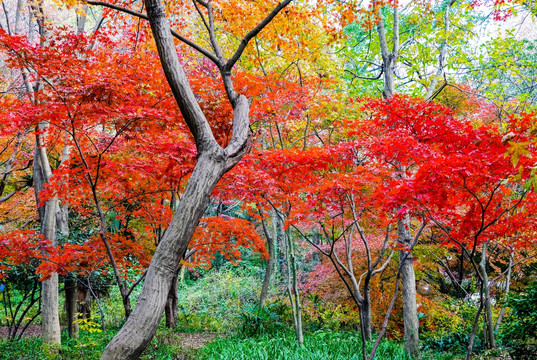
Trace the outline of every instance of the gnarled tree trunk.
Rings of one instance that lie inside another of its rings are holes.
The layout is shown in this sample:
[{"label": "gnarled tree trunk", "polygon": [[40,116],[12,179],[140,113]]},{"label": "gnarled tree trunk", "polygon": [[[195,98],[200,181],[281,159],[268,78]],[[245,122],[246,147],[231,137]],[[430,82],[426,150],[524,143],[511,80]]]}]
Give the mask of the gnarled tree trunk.
[{"label": "gnarled tree trunk", "polygon": [[136,359],[150,342],[155,333],[164,309],[169,291],[176,272],[177,265],[186,251],[189,242],[209,201],[209,197],[214,187],[225,171],[225,162],[222,154],[209,153],[201,155],[179,203],[177,211],[155,253],[147,273],[142,292],[137,305],[120,331],[109,344],[102,355],[102,359]]},{"label": "gnarled tree trunk", "polygon": [[147,19],[149,20],[163,70],[182,115],[195,141],[198,159],[196,165],[170,224],[156,250],[146,276],[142,292],[139,297],[137,305],[122,328],[106,348],[101,359],[136,359],[150,342],[155,333],[163,312],[168,294],[180,260],[184,256],[191,238],[209,202],[211,192],[224,173],[234,167],[249,149],[249,116],[250,102],[246,97],[235,92],[231,76],[231,70],[240,57],[249,41],[261,31],[291,0],[283,0],[253,29],[242,39],[236,51],[228,60],[224,59],[222,50],[217,42],[211,2],[206,3],[209,24],[207,28],[214,55],[193,45],[219,67],[227,97],[233,108],[233,129],[231,139],[224,149],[216,141],[210,126],[198,103],[179,60],[165,12],[165,8],[160,0],[145,0]]}]

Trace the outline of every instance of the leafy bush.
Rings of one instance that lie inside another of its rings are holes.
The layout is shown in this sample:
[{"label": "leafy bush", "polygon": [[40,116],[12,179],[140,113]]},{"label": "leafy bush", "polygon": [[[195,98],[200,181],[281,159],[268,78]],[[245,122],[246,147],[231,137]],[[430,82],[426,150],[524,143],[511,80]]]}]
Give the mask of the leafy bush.
[{"label": "leafy bush", "polygon": [[[360,330],[360,325],[359,312],[355,305],[350,301],[335,303],[328,301],[324,301],[318,293],[311,293],[302,298],[302,309],[304,329],[308,331],[328,330],[335,331],[339,331]],[[292,325],[292,317],[291,322]]]},{"label": "leafy bush", "polygon": [[243,269],[233,269],[225,268],[219,271],[210,272],[204,277],[192,283],[180,284],[178,299],[178,317],[179,331],[227,331],[241,327],[242,323],[241,318],[242,310],[246,304],[254,304],[258,302],[258,293],[260,289],[258,277]]},{"label": "leafy bush", "polygon": [[273,310],[278,306],[277,302],[263,307],[255,304],[247,304],[244,306],[240,316],[242,322],[241,333],[244,336],[249,336],[260,335],[266,333],[274,333],[283,329],[284,325],[280,320],[280,316],[275,312]]},{"label": "leafy bush", "polygon": [[[434,352],[449,352],[447,353],[462,355],[466,353],[475,316],[477,311],[476,307],[466,301],[458,300],[453,302],[447,301],[441,303],[435,306],[426,306],[427,311],[425,315],[426,319],[420,327],[420,338],[422,341],[424,350]],[[484,344],[482,340],[479,336],[481,332],[477,331],[473,347],[474,351],[479,352],[484,351]]]},{"label": "leafy bush", "polygon": [[515,359],[537,359],[537,282],[527,286],[524,293],[518,294],[511,294],[506,304],[510,309],[510,314],[503,323],[501,337],[502,341],[511,352],[511,356]]},{"label": "leafy bush", "polygon": [[2,279],[1,283],[0,298],[0,325],[10,327],[11,333],[7,335],[12,338],[16,338],[22,336],[23,330],[27,324],[32,323],[36,324],[40,322],[39,301],[39,296],[41,292],[41,284],[38,276],[35,275],[35,264],[23,264],[16,266],[12,266],[9,270],[5,271],[5,275]]},{"label": "leafy bush", "polygon": [[[462,354],[466,353],[471,333],[471,328],[467,328],[466,330],[460,330],[453,333],[435,337],[431,337],[424,340],[423,350],[434,352],[448,352],[454,354]],[[474,340],[473,351],[478,352],[484,350],[484,345],[480,338],[477,335]]]}]

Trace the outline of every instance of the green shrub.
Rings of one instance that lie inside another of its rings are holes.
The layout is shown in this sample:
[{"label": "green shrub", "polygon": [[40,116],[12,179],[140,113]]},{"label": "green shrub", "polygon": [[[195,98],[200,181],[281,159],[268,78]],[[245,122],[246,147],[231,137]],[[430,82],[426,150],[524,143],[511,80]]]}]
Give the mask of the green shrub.
[{"label": "green shrub", "polygon": [[[360,329],[359,311],[353,303],[345,302],[337,304],[329,301],[323,301],[321,297],[316,293],[312,293],[302,298],[302,312],[304,328],[307,331],[329,330],[334,331],[351,331]],[[290,325],[292,325],[292,313],[290,319]]]},{"label": "green shrub", "polygon": [[178,329],[182,331],[227,331],[239,328],[242,324],[241,316],[243,308],[248,304],[256,304],[258,300],[258,294],[260,287],[258,277],[244,270],[223,269],[219,271],[210,272],[204,277],[194,282],[180,285],[178,297]]},{"label": "green shrub", "polygon": [[[445,352],[455,355],[463,355],[466,353],[473,324],[477,310],[476,307],[466,301],[458,300],[453,302],[447,301],[442,303],[436,311],[426,315],[429,317],[434,317],[434,321],[429,322],[430,326],[420,326],[420,338],[424,350],[432,353]],[[481,353],[484,349],[484,344],[479,335],[483,333],[478,329],[474,340],[473,351]]]},{"label": "green shrub", "polygon": [[[469,342],[471,332],[471,328],[467,328],[466,330],[460,330],[452,333],[439,336],[426,338],[423,342],[423,348],[425,351],[436,352],[449,352],[449,353],[461,355],[466,353]],[[477,335],[474,339],[473,352],[479,352],[484,350],[484,345],[481,339]]]},{"label": "green shrub", "polygon": [[502,325],[502,329],[500,338],[502,342],[508,349],[514,359],[533,359],[537,358],[537,282],[527,286],[524,293],[518,294],[510,294],[506,305],[509,307],[509,315]]},{"label": "green shrub", "polygon": [[243,336],[258,336],[265,333],[274,333],[278,331],[282,331],[285,325],[280,320],[280,315],[274,311],[278,306],[278,303],[274,303],[262,307],[255,304],[247,304],[244,306],[240,316],[242,324],[240,331]]}]

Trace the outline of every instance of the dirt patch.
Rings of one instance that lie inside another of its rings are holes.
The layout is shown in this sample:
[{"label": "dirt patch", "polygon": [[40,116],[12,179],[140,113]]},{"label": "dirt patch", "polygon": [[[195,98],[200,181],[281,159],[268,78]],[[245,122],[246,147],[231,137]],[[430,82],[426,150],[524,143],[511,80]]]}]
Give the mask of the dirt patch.
[{"label": "dirt patch", "polygon": [[218,333],[212,333],[206,332],[208,333],[176,333],[178,341],[177,344],[183,348],[193,349],[197,350],[205,346],[208,342],[212,341],[215,337],[223,337],[223,335]]},{"label": "dirt patch", "polygon": [[204,347],[207,343],[211,341],[217,337],[224,337],[224,335],[219,333],[206,332],[202,333],[181,333],[161,334],[161,341],[164,343],[179,346],[185,350],[190,349],[196,350]]},{"label": "dirt patch", "polygon": [[179,354],[177,354],[177,359],[186,360],[196,358],[196,352],[208,343],[216,338],[221,337],[219,338],[225,337],[225,334],[208,332],[204,332],[202,333],[170,333],[157,335],[161,343],[177,346],[181,349]]},{"label": "dirt patch", "polygon": [[[26,329],[24,333],[23,337],[37,337],[41,335],[41,326],[39,325],[29,325]],[[0,326],[0,337],[5,339],[8,335],[8,327],[6,326]],[[18,332],[19,334],[23,327],[22,325],[21,328],[19,328]]]}]

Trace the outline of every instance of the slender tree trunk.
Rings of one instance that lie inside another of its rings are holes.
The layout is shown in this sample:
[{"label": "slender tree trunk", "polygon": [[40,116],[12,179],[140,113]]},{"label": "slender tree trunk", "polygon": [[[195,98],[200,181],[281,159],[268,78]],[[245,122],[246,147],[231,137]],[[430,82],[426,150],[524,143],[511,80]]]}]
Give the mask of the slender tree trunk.
[{"label": "slender tree trunk", "polygon": [[184,280],[186,268],[183,264],[180,269],[179,276],[179,282],[182,283],[184,282]]},{"label": "slender tree trunk", "polygon": [[77,33],[80,34],[84,34],[85,26],[87,15],[87,13],[88,5],[83,5],[79,14],[77,14],[76,22],[77,28]]},{"label": "slender tree trunk", "polygon": [[459,259],[459,268],[458,272],[459,274],[459,278],[457,284],[457,296],[459,299],[464,298],[465,294],[464,293],[463,285],[464,273],[464,249],[461,248],[461,251]]},{"label": "slender tree trunk", "polygon": [[[79,326],[77,319],[78,314],[77,309],[77,282],[76,277],[67,275],[64,282],[65,306],[67,321],[68,333],[70,338],[78,338]],[[69,236],[69,210],[68,205],[65,201],[59,205],[57,214],[56,212],[56,221],[58,230],[65,239]],[[70,147],[67,142],[68,134],[65,134],[65,144],[63,148],[61,164],[64,166],[68,164],[70,156]],[[64,185],[68,185],[68,179],[64,179]]]},{"label": "slender tree trunk", "polygon": [[372,339],[371,318],[371,304],[370,293],[369,289],[364,289],[364,293],[361,312],[362,312],[361,319],[363,323],[362,330],[363,328],[365,339],[369,341]]},{"label": "slender tree trunk", "polygon": [[167,297],[165,309],[165,319],[166,327],[170,329],[174,329],[177,325],[177,319],[178,297],[178,283],[179,267],[178,267],[175,275],[173,279],[172,278],[172,283]]},{"label": "slender tree trunk", "polygon": [[408,215],[404,216],[406,217],[398,222],[398,240],[405,250],[400,250],[399,253],[401,272],[402,299],[403,307],[404,326],[405,338],[405,350],[414,358],[420,358],[419,347],[419,323],[417,314],[416,291],[416,287],[415,274],[413,264],[413,258],[411,250],[412,240],[410,233],[410,219]]},{"label": "slender tree trunk", "polygon": [[267,236],[268,254],[268,259],[265,271],[262,288],[261,290],[260,299],[259,303],[261,307],[265,307],[268,294],[269,287],[272,275],[274,264],[274,241],[272,237]]},{"label": "slender tree trunk", "polygon": [[[91,297],[89,289],[84,287],[78,287],[77,292],[77,309],[79,314],[82,319],[89,320],[91,319]],[[89,284],[89,279],[88,282]]]},{"label": "slender tree trunk", "polygon": [[384,26],[384,21],[380,6],[378,12],[379,19],[376,25],[377,33],[379,38],[381,54],[383,62],[383,72],[384,88],[383,97],[387,99],[391,98],[395,93],[395,66],[399,56],[399,15],[397,5],[393,9],[393,47],[390,52],[388,46],[388,42],[386,36],[386,30]]},{"label": "slender tree trunk", "polygon": [[447,48],[448,50],[447,41],[448,37],[447,36],[450,30],[450,22],[449,18],[451,6],[457,1],[455,0],[449,0],[445,9],[443,18],[444,20],[444,34],[445,36],[440,44],[439,49],[438,62],[437,69],[435,75],[430,84],[426,93],[425,98],[428,101],[432,100],[439,92],[443,87],[438,90],[437,89],[438,82],[445,70],[446,64]]},{"label": "slender tree trunk", "polygon": [[65,305],[67,317],[67,321],[68,333],[70,338],[78,338],[79,329],[79,325],[77,321],[77,282],[75,278],[67,276],[64,282],[65,296]]},{"label": "slender tree trunk", "polygon": [[[412,240],[410,232],[410,219],[407,214],[404,219],[398,221],[398,228],[399,242],[405,250],[399,251],[401,281],[405,338],[405,349],[412,357],[416,359],[420,358],[419,347],[419,323],[417,315],[416,292],[416,285],[411,246]],[[395,68],[399,55],[399,17],[398,6],[393,7],[393,28],[392,49],[390,50],[388,44],[381,7],[379,7],[378,12],[379,19],[376,25],[379,40],[383,66],[384,86],[383,97],[388,100],[395,94]],[[403,256],[408,252],[408,256]]]},{"label": "slender tree trunk", "polygon": [[479,321],[480,315],[483,308],[483,301],[480,301],[480,305],[476,314],[472,328],[472,329],[467,349],[466,360],[470,360],[472,352],[473,352],[473,348],[475,337],[476,332]]},{"label": "slender tree trunk", "polygon": [[505,285],[503,301],[501,306],[501,310],[498,316],[495,327],[495,331],[498,332],[504,315],[505,314],[506,302],[508,298],[508,294],[510,289],[510,282],[512,269],[514,261],[513,258],[513,253],[512,249],[510,249],[509,256],[509,261],[508,270],[506,276],[506,283]]},{"label": "slender tree trunk", "polygon": [[300,345],[303,346],[303,331],[302,322],[300,301],[297,283],[297,275],[296,262],[293,244],[289,232],[285,233],[286,243],[286,256],[288,272],[287,279],[288,282],[287,289],[292,309],[297,340]]},{"label": "slender tree trunk", "polygon": [[61,341],[61,331],[59,323],[58,298],[58,273],[54,273],[50,275],[50,279],[42,282],[42,334],[44,342],[50,345],[60,345]]},{"label": "slender tree trunk", "polygon": [[273,218],[274,224],[275,244],[278,251],[274,254],[278,257],[279,273],[280,283],[283,284],[286,280],[288,272],[288,264],[286,260],[287,252],[287,246],[285,237],[285,233],[283,228],[283,224],[279,214],[274,210]]},{"label": "slender tree trunk", "polygon": [[488,339],[488,347],[492,349],[496,347],[495,343],[494,334],[494,326],[492,318],[492,308],[490,292],[490,286],[488,277],[487,266],[487,248],[489,243],[489,239],[483,243],[482,252],[482,257],[480,263],[480,268],[482,275],[483,280],[482,287],[483,285],[484,305],[485,311],[484,315],[485,323],[485,338]]},{"label": "slender tree trunk", "polygon": [[[314,245],[321,245],[320,242],[321,238],[318,230],[316,229],[312,229],[313,232],[312,241]],[[312,254],[312,265],[316,265],[320,263],[321,261],[321,253],[317,251]]]},{"label": "slender tree trunk", "polygon": [[[51,345],[59,345],[61,341],[60,332],[58,290],[58,273],[51,273],[49,279],[42,282],[42,335],[45,343]],[[40,136],[36,136],[36,149],[33,163],[34,187],[37,204],[41,204],[39,194],[50,177],[52,172],[46,156],[46,148],[42,147]],[[56,223],[56,214],[58,207],[58,200],[54,198],[49,200],[42,206],[38,207],[38,211],[41,223],[41,234],[50,242],[52,246],[57,246]]]},{"label": "slender tree trunk", "polygon": [[125,285],[123,287],[124,290],[123,290],[121,295],[125,313],[125,319],[128,319],[132,311],[132,309],[130,299],[130,294],[128,294],[128,291]]},{"label": "slender tree trunk", "polygon": [[22,0],[17,0],[15,20],[14,29],[14,33],[17,34],[19,33],[20,29],[19,30],[20,25],[20,21],[21,15],[23,12],[23,4]]}]

